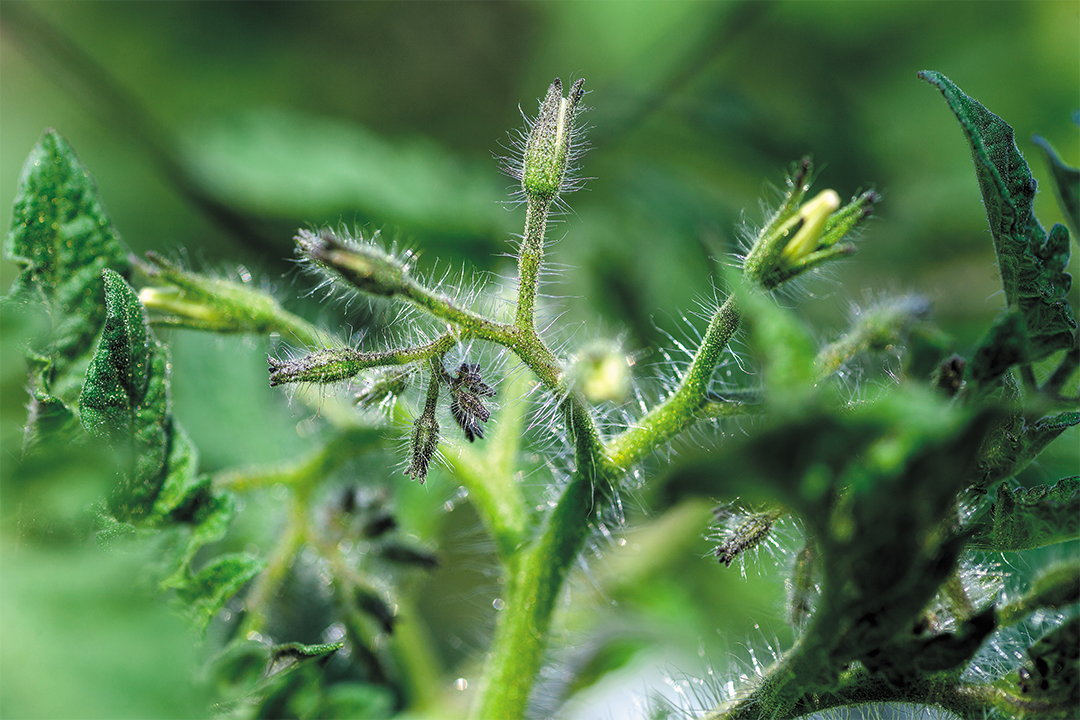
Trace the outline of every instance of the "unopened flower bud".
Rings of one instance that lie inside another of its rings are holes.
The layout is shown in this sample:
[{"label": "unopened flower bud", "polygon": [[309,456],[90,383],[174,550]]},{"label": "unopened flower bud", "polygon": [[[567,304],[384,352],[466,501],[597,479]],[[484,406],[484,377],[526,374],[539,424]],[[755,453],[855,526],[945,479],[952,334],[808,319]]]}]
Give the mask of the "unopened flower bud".
[{"label": "unopened flower bud", "polygon": [[782,260],[792,265],[818,248],[827,218],[841,206],[840,196],[834,191],[830,189],[822,192],[800,207],[795,220],[802,223],[795,235],[785,246],[781,256]]},{"label": "unopened flower bud", "polygon": [[355,397],[357,404],[363,407],[373,407],[378,406],[397,397],[407,389],[409,379],[415,370],[410,366],[398,368],[386,368],[365,379]]},{"label": "unopened flower bud", "polygon": [[747,551],[759,545],[768,538],[774,524],[784,513],[778,510],[747,514],[742,521],[723,534],[721,544],[715,549],[714,554],[720,562],[729,567],[736,558]]},{"label": "unopened flower bud", "polygon": [[630,368],[626,355],[616,343],[600,341],[584,348],[576,357],[570,371],[574,385],[591,403],[599,403],[607,401],[618,402],[625,400],[630,390]]},{"label": "unopened flower bud", "polygon": [[268,359],[271,387],[289,383],[308,382],[319,384],[328,384],[352,378],[366,366],[364,354],[351,348],[330,348],[316,351],[305,356],[282,361],[269,355]]},{"label": "unopened flower bud", "polygon": [[552,83],[545,98],[541,103],[538,115],[526,139],[521,174],[523,191],[529,196],[549,200],[554,199],[562,189],[570,162],[575,118],[583,91],[584,78],[575,82],[568,97],[563,97],[561,81],[557,78]]},{"label": "unopened flower bud", "polygon": [[310,260],[317,266],[341,278],[363,292],[377,296],[390,297],[407,292],[410,282],[406,265],[374,245],[343,240],[330,230],[323,229],[316,233],[305,230],[300,231],[295,238],[299,253]]},{"label": "unopened flower bud", "polygon": [[440,436],[440,427],[436,417],[439,393],[440,378],[433,372],[430,378],[424,409],[414,422],[414,426],[411,442],[411,463],[404,473],[424,484],[430,465],[436,453]]}]

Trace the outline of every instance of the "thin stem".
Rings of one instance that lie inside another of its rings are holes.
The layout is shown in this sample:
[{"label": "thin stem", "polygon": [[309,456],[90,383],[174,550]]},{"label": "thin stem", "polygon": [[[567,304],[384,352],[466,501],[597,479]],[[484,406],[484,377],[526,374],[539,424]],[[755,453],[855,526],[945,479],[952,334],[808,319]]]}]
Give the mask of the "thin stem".
[{"label": "thin stem", "polygon": [[512,333],[512,326],[494,321],[476,312],[457,306],[445,295],[434,292],[414,281],[410,281],[403,296],[412,303],[435,317],[445,320],[455,326],[457,334],[461,337],[475,338],[506,345]]},{"label": "thin stem", "polygon": [[214,475],[212,481],[215,488],[241,492],[272,487],[279,484],[295,488],[307,488],[316,484],[361,452],[378,447],[382,444],[382,434],[379,428],[354,426],[342,431],[323,446],[303,460],[266,465],[221,472]]},{"label": "thin stem", "polygon": [[552,200],[548,198],[540,198],[530,195],[527,203],[525,228],[520,251],[518,267],[519,271],[518,305],[514,324],[520,332],[530,332],[535,330],[535,305],[539,281],[539,274],[543,259],[547,220]]},{"label": "thin stem", "polygon": [[261,633],[264,629],[268,618],[267,607],[285,580],[296,556],[307,540],[307,527],[304,503],[294,494],[289,501],[289,510],[285,530],[278,544],[272,552],[265,569],[259,574],[245,600],[245,618],[238,636],[249,637],[254,633]]}]

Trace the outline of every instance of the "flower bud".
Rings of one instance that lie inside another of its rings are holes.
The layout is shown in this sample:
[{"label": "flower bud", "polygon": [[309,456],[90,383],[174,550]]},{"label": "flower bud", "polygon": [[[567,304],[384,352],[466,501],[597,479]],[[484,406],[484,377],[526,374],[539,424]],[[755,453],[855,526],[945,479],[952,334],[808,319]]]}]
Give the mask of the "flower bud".
[{"label": "flower bud", "polygon": [[583,91],[584,78],[575,82],[568,97],[563,97],[561,81],[557,78],[552,83],[545,98],[541,103],[538,115],[526,138],[521,174],[522,188],[527,196],[552,201],[563,188],[570,160],[575,118]]},{"label": "flower bud", "polygon": [[407,266],[374,245],[344,241],[331,231],[324,228],[317,233],[305,230],[300,231],[295,238],[299,253],[310,260],[317,266],[343,279],[361,291],[373,295],[388,297],[406,293],[411,282],[407,275]]},{"label": "flower bud", "polygon": [[570,371],[574,386],[592,403],[599,403],[607,401],[620,402],[626,399],[630,390],[630,370],[627,358],[616,343],[601,341],[585,347],[576,357]]},{"label": "flower bud", "polygon": [[781,255],[783,261],[792,265],[808,255],[818,248],[822,233],[828,217],[840,207],[841,203],[839,195],[830,189],[822,192],[800,207],[795,220],[802,223],[795,235],[785,246]]},{"label": "flower bud", "polygon": [[315,351],[305,356],[283,361],[268,355],[270,382],[271,387],[289,383],[308,382],[319,384],[327,384],[342,381],[353,377],[366,367],[364,354],[351,348],[334,348]]},{"label": "flower bud", "polygon": [[812,167],[808,159],[804,159],[796,176],[788,181],[788,189],[780,207],[757,236],[743,266],[745,277],[764,289],[772,290],[787,281],[831,260],[851,254],[856,249],[852,243],[840,243],[860,222],[869,216],[879,197],[875,191],[866,191],[842,208],[839,195],[834,190],[825,190],[804,204],[802,199],[808,188]]},{"label": "flower bud", "polygon": [[411,366],[397,368],[387,368],[377,372],[365,379],[355,397],[357,404],[363,407],[376,407],[388,402],[392,405],[392,400],[407,390],[409,378],[415,372]]},{"label": "flower bud", "polygon": [[441,379],[434,370],[442,371],[441,367],[435,368],[433,362],[433,371],[430,377],[424,409],[414,422],[414,426],[411,442],[411,463],[404,473],[424,484],[429,468],[437,450],[440,434],[440,427],[436,417]]}]

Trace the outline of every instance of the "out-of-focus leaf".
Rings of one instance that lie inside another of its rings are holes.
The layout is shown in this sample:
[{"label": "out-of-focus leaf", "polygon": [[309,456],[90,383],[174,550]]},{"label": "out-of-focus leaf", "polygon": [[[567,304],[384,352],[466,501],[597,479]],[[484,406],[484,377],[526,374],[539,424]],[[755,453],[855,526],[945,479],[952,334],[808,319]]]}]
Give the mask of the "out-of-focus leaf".
[{"label": "out-of-focus leaf", "polygon": [[1043,150],[1055,183],[1055,193],[1063,213],[1071,228],[1075,240],[1080,241],[1080,169],[1067,165],[1060,157],[1049,142],[1040,136],[1035,136],[1032,141]]},{"label": "out-of-focus leaf", "polygon": [[335,683],[326,690],[319,707],[317,717],[330,718],[390,718],[394,713],[395,698],[387,687],[360,683]]},{"label": "out-of-focus leaf", "polygon": [[295,218],[328,216],[346,210],[360,210],[371,218],[420,230],[485,237],[493,237],[502,230],[500,214],[493,212],[493,203],[505,195],[490,166],[472,166],[424,138],[390,141],[360,126],[328,118],[314,117],[293,111],[262,109],[201,128],[197,138],[188,143],[193,165],[208,187],[237,206],[270,216]]},{"label": "out-of-focus leaf", "polygon": [[204,689],[191,680],[198,658],[184,625],[162,602],[156,601],[132,581],[143,572],[144,554],[107,553],[90,544],[57,552],[30,543],[14,548],[4,539],[4,582],[0,584],[0,632],[5,640],[0,645],[0,716],[7,718],[206,718],[208,698]]},{"label": "out-of-focus leaf", "polygon": [[[1027,651],[1031,664],[1019,671],[1018,685],[1021,692],[1029,698],[1051,704],[1051,712],[1046,712],[1045,717],[1069,717],[1080,705],[1080,617],[1074,617],[1035,642]],[[1068,714],[1060,714],[1060,708],[1065,708]]]},{"label": "out-of-focus leaf", "polygon": [[974,478],[973,487],[977,492],[985,492],[1001,481],[1016,475],[1026,467],[1054,440],[1070,427],[1080,424],[1080,412],[1070,411],[1032,421],[1018,411],[1003,419],[986,440],[981,454],[980,465]]},{"label": "out-of-focus leaf", "polygon": [[955,509],[955,499],[973,472],[983,441],[997,415],[989,410],[968,418],[928,393],[898,390],[872,404],[841,415],[818,412],[764,429],[738,448],[691,464],[684,472],[713,477],[712,493],[753,493],[776,499],[798,513],[819,548],[823,588],[818,608],[788,663],[799,670],[774,688],[763,689],[777,708],[797,705],[806,689],[835,683],[844,666],[855,660],[888,678],[901,678],[912,672],[952,669],[965,663],[993,627],[993,618],[916,644],[908,642],[916,618],[954,569],[967,538],[939,531]]},{"label": "out-of-focus leaf", "polygon": [[1061,479],[1053,486],[1046,485],[1025,489],[1012,490],[1005,484],[999,486],[991,518],[980,526],[972,542],[974,547],[999,551],[1017,551],[1042,547],[1080,537],[1080,476]]},{"label": "out-of-focus leaf", "polygon": [[945,76],[933,71],[922,71],[919,76],[939,89],[957,118],[970,145],[996,251],[999,269],[1008,306],[1018,308],[1024,319],[1029,340],[1031,361],[1042,359],[1054,351],[1070,347],[1076,320],[1067,299],[1072,277],[1065,271],[1070,255],[1068,233],[1063,226],[1055,226],[1048,235],[1034,215],[1033,202],[1037,185],[1026,162],[1016,147],[1012,127],[963,92]]},{"label": "out-of-focus leaf", "polygon": [[984,641],[996,628],[993,607],[988,609],[963,621],[955,632],[943,632],[924,637],[913,637],[909,634],[901,634],[898,639],[881,648],[870,657],[865,657],[861,660],[871,673],[884,675],[888,681],[898,684],[914,682],[920,674],[963,667],[976,653]]},{"label": "out-of-focus leaf", "polygon": [[178,590],[178,597],[183,604],[186,612],[199,632],[203,631],[213,618],[224,606],[227,601],[247,582],[256,576],[265,567],[265,563],[258,558],[247,554],[230,554],[216,558],[204,567],[183,587]]},{"label": "out-of-focus leaf", "polygon": [[148,515],[160,491],[164,476],[163,472],[170,449],[172,425],[168,404],[168,360],[166,354],[149,329],[145,312],[135,293],[119,274],[107,269],[102,272],[105,289],[106,315],[99,348],[89,366],[79,403],[82,424],[92,435],[108,439],[127,453],[124,484],[112,498],[111,509],[120,519],[139,518]]},{"label": "out-of-focus leaf", "polygon": [[1080,564],[1074,562],[1057,565],[1044,571],[1036,578],[1028,592],[1020,599],[1002,607],[997,610],[1000,625],[1005,626],[1013,624],[1032,612],[1041,608],[1050,608],[1059,609],[1080,601]]}]

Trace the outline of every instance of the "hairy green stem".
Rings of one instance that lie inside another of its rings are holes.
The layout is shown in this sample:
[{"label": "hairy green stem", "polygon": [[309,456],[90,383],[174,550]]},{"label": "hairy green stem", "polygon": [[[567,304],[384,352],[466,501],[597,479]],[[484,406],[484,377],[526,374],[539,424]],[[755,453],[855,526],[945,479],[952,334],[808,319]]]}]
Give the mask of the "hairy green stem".
[{"label": "hairy green stem", "polygon": [[724,302],[711,319],[702,342],[678,389],[662,403],[646,414],[636,426],[628,429],[607,443],[607,457],[616,467],[626,468],[639,461],[703,416],[720,416],[728,410],[717,407],[722,401],[711,397],[708,392],[710,380],[723,351],[739,326],[740,312],[732,295]]},{"label": "hairy green stem", "polygon": [[538,289],[540,271],[543,259],[547,221],[552,199],[530,195],[527,202],[525,227],[520,250],[518,266],[519,276],[518,302],[514,326],[521,332],[529,332],[535,330],[535,306]]},{"label": "hairy green stem", "polygon": [[555,508],[549,516],[537,541],[525,551],[514,565],[488,668],[474,716],[478,718],[524,718],[530,693],[543,659],[556,598],[560,592],[569,570],[583,547],[588,531],[588,520],[594,510],[598,492],[611,482],[613,469],[602,461],[602,448],[596,426],[584,402],[572,395],[564,403],[564,412],[575,439],[577,469]]}]

